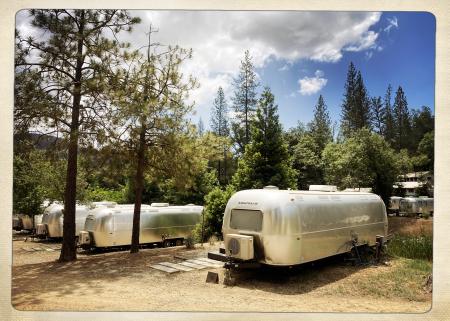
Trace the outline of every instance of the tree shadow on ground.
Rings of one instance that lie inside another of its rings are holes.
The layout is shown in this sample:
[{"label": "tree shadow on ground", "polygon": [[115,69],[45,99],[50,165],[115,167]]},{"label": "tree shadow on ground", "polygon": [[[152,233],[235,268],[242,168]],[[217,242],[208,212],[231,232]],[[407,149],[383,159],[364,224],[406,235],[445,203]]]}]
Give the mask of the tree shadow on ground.
[{"label": "tree shadow on ground", "polygon": [[174,261],[174,257],[179,254],[193,257],[202,253],[203,249],[195,249],[191,250],[181,247],[142,250],[138,253],[131,254],[127,251],[96,253],[100,255],[79,255],[76,261],[64,263],[56,261],[44,262],[22,265],[13,267],[12,276],[12,301],[14,306],[19,306],[23,303],[29,303],[34,300],[39,300],[40,295],[50,293],[59,299],[71,294],[94,295],[102,292],[105,283],[118,281],[123,278],[139,280],[145,273],[154,273],[149,265],[165,261]]},{"label": "tree shadow on ground", "polygon": [[371,266],[369,263],[353,265],[347,261],[348,255],[338,255],[304,264],[287,267],[282,267],[263,265],[261,268],[249,270],[236,270],[232,271],[232,277],[235,278],[235,286],[250,289],[256,289],[264,291],[287,295],[295,295],[307,293],[316,289],[346,278],[353,274]]}]

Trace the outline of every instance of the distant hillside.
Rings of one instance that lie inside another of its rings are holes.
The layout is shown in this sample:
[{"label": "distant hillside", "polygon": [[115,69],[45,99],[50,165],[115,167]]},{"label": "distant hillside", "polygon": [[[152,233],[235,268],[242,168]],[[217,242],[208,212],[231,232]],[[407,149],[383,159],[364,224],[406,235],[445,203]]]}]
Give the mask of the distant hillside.
[{"label": "distant hillside", "polygon": [[37,149],[44,150],[48,149],[56,144],[61,142],[62,140],[63,139],[50,135],[34,133],[27,133],[25,134],[15,134],[14,137],[14,144],[16,144],[20,141],[27,140],[31,141]]}]

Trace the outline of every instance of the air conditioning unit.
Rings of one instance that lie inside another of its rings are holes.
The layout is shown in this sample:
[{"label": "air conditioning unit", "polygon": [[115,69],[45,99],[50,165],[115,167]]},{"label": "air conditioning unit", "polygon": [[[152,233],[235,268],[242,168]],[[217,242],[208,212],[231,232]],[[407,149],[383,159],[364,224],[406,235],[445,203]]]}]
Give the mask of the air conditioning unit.
[{"label": "air conditioning unit", "polygon": [[78,241],[80,245],[83,245],[90,244],[90,236],[88,231],[81,231],[79,234],[79,236]]},{"label": "air conditioning unit", "polygon": [[253,236],[234,234],[226,234],[224,239],[226,254],[232,256],[230,257],[238,258],[242,260],[250,260],[254,258]]}]

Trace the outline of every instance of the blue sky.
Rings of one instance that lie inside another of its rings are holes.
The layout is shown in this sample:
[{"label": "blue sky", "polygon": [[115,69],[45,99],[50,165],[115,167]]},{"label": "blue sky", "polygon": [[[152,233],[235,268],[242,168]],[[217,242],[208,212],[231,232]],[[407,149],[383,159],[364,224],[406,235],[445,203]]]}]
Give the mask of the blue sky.
[{"label": "blue sky", "polygon": [[[416,12],[388,12],[382,14],[379,21],[369,29],[380,32],[377,43],[381,50],[376,50],[344,53],[342,58],[337,62],[317,62],[307,59],[303,59],[294,63],[286,70],[279,70],[286,64],[282,61],[273,61],[262,68],[258,69],[262,83],[271,87],[279,107],[280,120],[285,128],[294,127],[298,121],[306,123],[312,119],[314,106],[320,94],[322,94],[328,107],[332,120],[339,122],[341,105],[344,92],[344,87],[348,65],[352,61],[361,72],[370,96],[384,96],[387,86],[391,84],[395,92],[400,85],[405,91],[410,109],[428,105],[434,112],[435,66],[435,21],[434,16],[428,13]],[[326,85],[316,93],[309,95],[300,95],[297,81],[299,77],[313,77],[316,70],[322,71],[324,80],[327,79]],[[389,31],[382,30],[389,25],[388,19],[396,19],[398,27],[391,27]]]},{"label": "blue sky", "polygon": [[[231,98],[233,94],[233,80],[237,75],[245,50],[249,50],[262,86],[268,85],[272,90],[279,108],[280,121],[285,129],[293,127],[299,122],[307,123],[312,119],[314,107],[320,94],[323,95],[333,121],[339,122],[346,75],[350,60],[361,71],[370,96],[383,96],[389,83],[395,91],[399,85],[403,87],[410,109],[427,105],[434,111],[435,64],[435,19],[432,14],[424,12],[377,12],[239,11],[175,11],[135,10],[130,14],[140,17],[142,21],[131,34],[123,33],[118,36],[123,41],[130,42],[135,49],[147,44],[147,33],[150,23],[159,30],[152,38],[165,45],[176,45],[193,50],[193,58],[182,65],[184,75],[193,75],[201,86],[191,92],[189,100],[195,103],[194,113],[189,116],[195,124],[201,118],[208,129],[211,109],[219,86],[223,87],[232,118]],[[23,10],[16,15],[16,27],[22,34],[38,37],[43,36],[30,26],[27,11]]]}]

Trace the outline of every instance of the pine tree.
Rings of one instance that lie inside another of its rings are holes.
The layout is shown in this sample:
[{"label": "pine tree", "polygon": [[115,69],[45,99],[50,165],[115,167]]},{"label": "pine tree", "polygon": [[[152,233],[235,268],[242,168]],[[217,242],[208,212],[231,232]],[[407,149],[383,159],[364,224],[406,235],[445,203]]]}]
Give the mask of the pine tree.
[{"label": "pine tree", "polygon": [[314,110],[314,117],[311,123],[308,124],[308,131],[302,135],[296,144],[292,146],[293,162],[293,167],[298,171],[297,183],[297,187],[301,189],[307,189],[310,184],[324,184],[322,157],[322,152],[327,144],[333,141],[333,136],[330,119],[327,108],[322,95],[320,95]]},{"label": "pine tree", "polygon": [[194,105],[186,104],[185,99],[191,90],[197,86],[196,80],[190,76],[186,77],[180,72],[181,64],[192,58],[192,51],[181,48],[177,46],[173,47],[169,46],[161,50],[161,45],[151,42],[151,37],[154,32],[151,25],[148,35],[147,53],[146,57],[138,50],[128,54],[124,68],[118,71],[117,76],[115,102],[120,108],[116,121],[121,131],[126,130],[125,143],[131,147],[135,165],[134,188],[134,208],[131,247],[130,252],[135,253],[139,251],[140,217],[144,185],[144,172],[151,170],[155,173],[166,172],[188,174],[194,164],[189,157],[184,158],[183,147],[190,140],[191,136],[185,117],[192,109]]},{"label": "pine tree", "polygon": [[393,114],[391,100],[392,102],[392,87],[389,83],[384,99],[385,120],[384,137],[387,142],[393,146],[394,138],[394,118]]},{"label": "pine tree", "polygon": [[426,133],[428,133],[434,130],[434,116],[432,113],[430,108],[426,106],[422,106],[421,109],[412,111],[412,118],[411,122],[412,130],[412,149],[416,151],[420,142]]},{"label": "pine tree", "polygon": [[366,88],[360,71],[357,71],[352,61],[349,66],[345,88],[344,100],[342,105],[341,122],[341,129],[344,136],[349,137],[353,132],[365,127],[370,129],[371,125],[370,121],[371,119],[370,102]]},{"label": "pine tree", "polygon": [[[229,121],[228,112],[228,108],[224,93],[222,87],[219,87],[215,101],[214,99],[212,114],[210,122],[212,132],[218,136],[228,138],[230,135]],[[228,182],[228,154],[228,148],[227,144],[222,145],[223,160],[219,159],[217,162],[217,168],[219,181],[224,184]]]},{"label": "pine tree", "polygon": [[358,71],[356,80],[355,99],[355,105],[356,109],[355,113],[354,128],[357,130],[364,128],[371,129],[371,120],[372,114],[371,116],[370,101],[369,96],[366,88],[360,71]]},{"label": "pine tree", "polygon": [[346,82],[344,87],[345,89],[344,100],[341,107],[342,108],[341,115],[341,131],[345,137],[348,137],[354,129],[354,120],[356,112],[356,103],[355,99],[356,83],[357,72],[353,63],[351,61],[348,69]]},{"label": "pine tree", "polygon": [[201,117],[200,116],[197,126],[197,130],[199,135],[201,136],[203,135],[205,130],[203,121]]},{"label": "pine tree", "polygon": [[[117,58],[120,50],[127,46],[105,37],[106,32],[116,39],[116,34],[123,30],[131,32],[132,25],[139,22],[140,18],[131,18],[125,10],[29,10],[32,26],[46,33],[47,37],[38,39],[16,35],[18,50],[16,64],[17,69],[26,68],[36,69],[44,80],[40,85],[55,98],[55,103],[46,106],[38,111],[31,110],[32,116],[37,124],[53,132],[63,133],[68,138],[67,153],[67,167],[65,187],[64,206],[63,241],[59,261],[71,261],[76,259],[75,224],[75,208],[77,192],[76,184],[78,168],[77,164],[79,143],[89,133],[93,133],[97,142],[101,142],[103,126],[97,126],[106,118],[108,106],[107,102],[108,82],[111,78],[111,70],[119,64]],[[31,51],[35,54],[30,58]]]},{"label": "pine tree", "polygon": [[394,102],[393,108],[394,122],[394,147],[398,150],[405,148],[409,150],[411,147],[410,141],[411,143],[411,121],[407,102],[406,97],[401,86],[399,86],[397,90],[396,95]]},{"label": "pine tree", "polygon": [[385,132],[385,128],[386,114],[385,109],[383,105],[382,100],[380,96],[376,97],[372,97],[371,99],[372,119],[372,127],[376,133],[377,133],[383,136]]},{"label": "pine tree", "polygon": [[315,107],[314,116],[313,121],[309,124],[310,129],[310,133],[317,145],[319,149],[319,154],[325,148],[326,144],[333,140],[332,139],[331,121],[328,112],[327,107],[325,103],[322,95],[320,95],[317,103]]},{"label": "pine tree", "polygon": [[280,188],[296,188],[296,172],[291,166],[291,159],[288,153],[288,149],[283,137],[282,127],[279,122],[277,111],[278,107],[274,103],[274,96],[267,86],[263,92],[258,105],[254,122],[252,122],[252,137],[251,142],[246,148],[243,159],[239,163],[237,172],[233,177],[233,184],[239,190],[247,188],[261,188],[267,185],[274,185]]},{"label": "pine tree", "polygon": [[212,132],[219,136],[228,137],[230,133],[229,125],[228,108],[224,93],[222,87],[218,87],[217,96],[214,101],[210,123],[211,128]]},{"label": "pine tree", "polygon": [[259,85],[257,81],[256,75],[249,51],[246,49],[244,59],[241,63],[240,72],[238,76],[234,81],[234,96],[232,99],[234,109],[236,113],[236,120],[232,123],[233,137],[234,141],[237,145],[239,154],[245,152],[245,146],[249,143],[251,138],[250,124],[254,116],[257,103],[256,90]]}]

